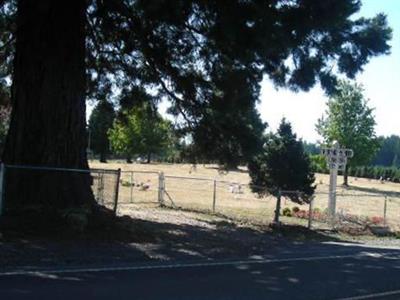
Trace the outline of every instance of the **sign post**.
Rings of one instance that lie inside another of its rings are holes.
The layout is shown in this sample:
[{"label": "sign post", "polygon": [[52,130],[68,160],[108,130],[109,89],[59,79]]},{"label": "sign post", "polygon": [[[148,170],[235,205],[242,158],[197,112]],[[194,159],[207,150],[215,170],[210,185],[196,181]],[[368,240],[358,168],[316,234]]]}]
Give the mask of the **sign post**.
[{"label": "sign post", "polygon": [[353,150],[349,149],[341,148],[338,142],[334,140],[332,147],[328,148],[321,148],[321,154],[325,156],[327,159],[328,166],[330,170],[329,196],[328,210],[332,222],[334,221],[336,210],[336,197],[337,175],[339,170],[345,170],[347,162],[347,159],[353,157]]}]

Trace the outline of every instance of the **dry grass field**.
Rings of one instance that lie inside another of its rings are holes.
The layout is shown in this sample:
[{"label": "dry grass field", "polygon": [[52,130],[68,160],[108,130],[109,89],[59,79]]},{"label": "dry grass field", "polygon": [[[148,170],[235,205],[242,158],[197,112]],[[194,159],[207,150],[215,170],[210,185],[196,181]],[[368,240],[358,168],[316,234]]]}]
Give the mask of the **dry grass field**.
[{"label": "dry grass field", "polygon": [[[237,171],[220,172],[216,165],[199,165],[195,168],[188,164],[127,164],[123,162],[111,162],[104,164],[97,161],[91,161],[89,165],[93,168],[116,169],[121,168],[122,172],[119,201],[120,213],[125,213],[131,203],[143,207],[153,207],[157,205],[158,195],[158,173],[163,172],[165,176],[165,192],[164,199],[167,205],[178,207],[189,210],[212,211],[214,196],[214,180],[216,181],[215,198],[215,212],[240,220],[263,224],[271,223],[276,202],[272,196],[260,198],[248,188],[249,177],[245,167]],[[339,176],[338,180],[337,201],[337,209],[338,213],[367,217],[384,217],[385,198],[386,199],[387,222],[392,228],[400,229],[400,184],[386,182],[382,183],[377,180],[372,180],[360,178],[349,178],[350,187],[346,188],[340,185],[343,177]],[[314,206],[322,211],[327,208],[329,176],[324,174],[316,174],[316,191]],[[297,206],[301,209],[308,210],[308,205],[298,205],[286,199],[283,202],[283,208]],[[307,222],[296,218],[284,218],[284,222]],[[130,185],[131,179],[134,185]]]}]

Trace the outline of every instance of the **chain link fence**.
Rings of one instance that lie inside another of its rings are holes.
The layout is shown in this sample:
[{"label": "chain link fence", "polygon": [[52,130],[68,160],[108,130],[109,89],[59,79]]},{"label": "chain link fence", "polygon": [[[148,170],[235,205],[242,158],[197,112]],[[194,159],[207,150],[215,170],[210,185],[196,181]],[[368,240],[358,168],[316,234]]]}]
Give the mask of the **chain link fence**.
[{"label": "chain link fence", "polygon": [[[8,210],[16,209],[22,207],[34,210],[37,205],[46,205],[51,206],[55,203],[73,203],[82,196],[93,197],[97,203],[115,211],[117,210],[118,200],[120,170],[90,169],[91,170],[42,167],[9,165],[2,164],[0,175],[0,189],[1,193],[0,202],[0,215]],[[43,195],[47,196],[43,200]]]},{"label": "chain link fence", "polygon": [[[244,221],[260,224],[269,224],[274,220],[277,201],[276,197],[270,194],[260,196],[252,191],[252,186],[248,184],[205,178],[177,176],[166,176],[162,172],[144,171],[127,171],[96,169],[86,170],[80,170],[53,168],[45,168],[3,165],[3,170],[0,174],[0,189],[2,193],[3,204],[0,208],[7,209],[8,187],[11,181],[15,181],[13,187],[18,189],[22,200],[31,197],[24,192],[35,190],[31,185],[36,184],[41,195],[49,195],[49,201],[55,197],[54,191],[63,191],[66,187],[65,182],[90,180],[91,192],[97,202],[117,212],[117,207],[128,207],[132,204],[139,205],[144,208],[163,206],[180,209],[209,213],[223,214],[228,217]],[[396,231],[400,231],[400,192],[374,191],[353,187],[346,190],[342,188],[336,195],[336,215],[333,224],[328,212],[329,193],[324,190],[316,190],[311,204],[301,204],[294,203],[287,198],[285,193],[298,193],[295,191],[286,191],[282,193],[280,208],[280,220],[285,223],[301,225],[318,228],[345,227],[352,227],[365,228],[370,225],[387,226]]]},{"label": "chain link fence", "polygon": [[172,176],[162,176],[162,181],[163,195],[161,200],[164,205],[169,207],[195,211],[210,213],[222,214],[228,217],[250,222],[253,221],[259,223],[269,223],[272,221],[275,204],[274,198],[270,195],[261,197],[251,191],[251,186],[247,184],[203,178]]},{"label": "chain link fence", "polygon": [[152,205],[158,204],[159,199],[159,172],[145,171],[121,171],[120,185],[119,202],[121,205],[133,203],[135,204]]},{"label": "chain link fence", "polygon": [[[287,196],[291,193],[301,193],[296,191],[282,191],[280,209],[281,221],[288,223],[324,229],[335,227],[357,227],[363,229],[369,226],[387,226],[396,231],[400,230],[400,193],[396,192],[379,191],[379,192],[343,190],[336,194],[336,208],[335,223],[333,224],[328,212],[329,192],[316,190],[311,203],[298,204],[291,201]],[[248,184],[202,178],[173,176],[167,176],[161,175],[163,194],[159,200],[164,205],[175,208],[204,212],[219,213],[240,220],[262,224],[269,224],[274,220],[277,201],[277,197],[267,193],[264,197],[252,192],[252,186]]]}]

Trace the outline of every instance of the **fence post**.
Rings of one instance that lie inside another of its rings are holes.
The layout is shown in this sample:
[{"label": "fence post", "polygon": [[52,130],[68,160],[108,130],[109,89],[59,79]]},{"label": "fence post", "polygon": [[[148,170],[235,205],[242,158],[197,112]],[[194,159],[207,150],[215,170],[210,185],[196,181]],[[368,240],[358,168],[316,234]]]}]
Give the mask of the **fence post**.
[{"label": "fence post", "polygon": [[275,212],[274,221],[273,223],[277,225],[279,225],[279,219],[281,203],[281,189],[279,189],[278,192],[277,197],[276,208]]},{"label": "fence post", "polygon": [[97,201],[103,205],[104,205],[104,171],[99,170],[97,173],[98,174],[97,185]]},{"label": "fence post", "polygon": [[2,163],[0,163],[0,216],[2,216],[3,210],[4,192],[5,188],[4,181],[5,169],[5,165]]},{"label": "fence post", "polygon": [[159,179],[158,196],[158,201],[160,206],[164,206],[164,197],[165,181],[164,174],[163,172],[159,172]]},{"label": "fence post", "polygon": [[134,202],[133,201],[133,171],[131,171],[130,176],[130,203]]},{"label": "fence post", "polygon": [[216,199],[216,180],[214,180],[213,191],[213,213],[215,213]]},{"label": "fence post", "polygon": [[118,198],[119,194],[119,187],[121,174],[121,170],[120,167],[117,171],[117,177],[116,190],[115,194],[114,209],[113,209],[115,216],[117,213]]},{"label": "fence post", "polygon": [[387,224],[387,197],[385,194],[384,203],[384,214],[383,221],[385,227]]},{"label": "fence post", "polygon": [[312,196],[310,200],[309,207],[309,212],[308,225],[308,229],[312,230],[312,226],[313,212],[314,196]]}]

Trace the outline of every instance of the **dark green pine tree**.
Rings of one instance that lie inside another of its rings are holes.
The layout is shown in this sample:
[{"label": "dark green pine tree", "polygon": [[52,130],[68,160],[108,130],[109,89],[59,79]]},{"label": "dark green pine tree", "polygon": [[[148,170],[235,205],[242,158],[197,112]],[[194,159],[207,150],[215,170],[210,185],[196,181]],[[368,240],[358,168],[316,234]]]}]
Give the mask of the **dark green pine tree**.
[{"label": "dark green pine tree", "polygon": [[[138,87],[169,100],[172,105],[171,111],[183,118],[190,129],[196,130],[200,121],[205,117],[213,118],[214,96],[229,90],[220,87],[215,69],[218,65],[226,66],[237,72],[246,69],[248,84],[259,83],[265,77],[273,81],[275,85],[296,90],[307,90],[318,83],[331,92],[337,78],[332,69],[352,78],[374,56],[388,53],[391,31],[383,14],[370,18],[358,18],[353,16],[360,10],[361,2],[356,0],[335,0],[313,1],[306,0],[246,1],[238,0],[226,1],[182,0],[170,1],[148,0],[98,0],[94,1],[80,0],[2,0],[0,4],[0,76],[12,76],[12,114],[3,159],[8,164],[51,166],[75,168],[88,168],[86,154],[87,142],[85,97],[98,98],[99,92],[104,93],[103,86],[109,94],[117,89],[127,93]],[[53,214],[67,207],[83,206],[93,208],[94,200],[90,186],[91,178],[34,178],[21,189],[20,179],[11,180],[7,188],[9,203],[25,206],[37,205]],[[226,105],[226,113],[232,115],[226,122],[242,117],[237,105]],[[249,100],[248,108],[255,104],[253,96],[240,98]],[[251,117],[243,119],[251,126]],[[233,101],[228,97],[223,97],[223,101]]]},{"label": "dark green pine tree", "polygon": [[[280,191],[298,191],[299,193],[282,193],[296,203],[308,203],[314,193],[315,187],[314,183],[315,178],[311,168],[311,163],[308,155],[304,150],[302,141],[296,139],[296,135],[292,131],[291,125],[283,119],[276,134],[272,134],[268,137],[264,147],[264,151],[253,159],[249,164],[249,174],[251,178],[252,191],[262,194],[271,193],[279,198]],[[277,205],[277,211],[279,211],[280,205],[278,198]]]},{"label": "dark green pine tree", "polygon": [[215,85],[215,90],[206,107],[206,112],[194,128],[193,140],[196,151],[205,161],[216,161],[226,169],[236,169],[240,163],[246,165],[253,156],[261,151],[263,143],[262,139],[266,125],[261,119],[259,114],[256,109],[255,104],[258,101],[260,88],[259,81],[247,70],[236,70],[221,63],[214,67],[213,73]]},{"label": "dark green pine tree", "polygon": [[94,108],[89,119],[89,143],[88,145],[89,149],[100,156],[100,162],[107,162],[107,157],[110,153],[110,144],[108,136],[108,132],[110,128],[112,128],[115,116],[114,106],[109,102],[105,100],[101,100]]}]

